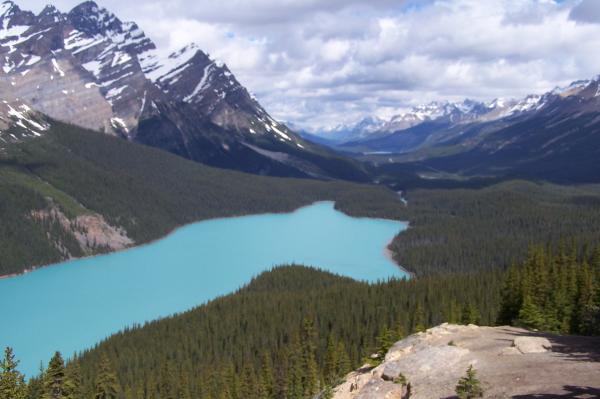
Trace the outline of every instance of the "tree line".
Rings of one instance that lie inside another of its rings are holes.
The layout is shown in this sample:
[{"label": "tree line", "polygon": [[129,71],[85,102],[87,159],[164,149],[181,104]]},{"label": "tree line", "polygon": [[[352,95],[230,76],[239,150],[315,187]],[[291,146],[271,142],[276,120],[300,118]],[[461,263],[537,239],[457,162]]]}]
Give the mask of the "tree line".
[{"label": "tree line", "polygon": [[105,399],[117,399],[120,389],[117,378],[113,371],[107,358],[103,357],[98,366],[98,373],[95,379],[92,395],[83,395],[81,379],[78,363],[72,362],[66,367],[61,354],[57,351],[51,359],[47,368],[41,371],[40,375],[30,379],[29,383],[25,383],[25,376],[17,370],[18,363],[11,347],[6,347],[4,357],[0,362],[0,399],[27,399],[31,398],[48,399],[80,399],[84,398]]}]

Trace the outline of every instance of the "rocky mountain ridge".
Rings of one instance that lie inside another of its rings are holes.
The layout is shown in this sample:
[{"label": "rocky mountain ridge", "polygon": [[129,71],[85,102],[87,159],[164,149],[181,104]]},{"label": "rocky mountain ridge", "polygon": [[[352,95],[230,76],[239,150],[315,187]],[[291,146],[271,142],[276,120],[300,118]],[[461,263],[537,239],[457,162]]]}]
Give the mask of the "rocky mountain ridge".
[{"label": "rocky mountain ridge", "polygon": [[362,177],[356,164],[341,159],[322,147],[309,143],[270,116],[238,81],[226,65],[215,61],[193,44],[164,57],[136,23],[122,21],[111,12],[91,1],[83,2],[65,14],[49,4],[38,15],[22,10],[14,2],[6,1],[0,4],[0,90],[7,102],[20,102],[32,109],[51,118],[160,148],[190,159],[213,165],[263,174],[326,177]]}]

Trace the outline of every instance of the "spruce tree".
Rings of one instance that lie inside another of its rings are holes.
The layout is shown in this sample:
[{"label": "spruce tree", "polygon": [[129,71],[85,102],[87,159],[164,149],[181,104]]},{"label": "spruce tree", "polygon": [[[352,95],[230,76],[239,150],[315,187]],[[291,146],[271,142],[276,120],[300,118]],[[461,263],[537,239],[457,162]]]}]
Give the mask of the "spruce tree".
[{"label": "spruce tree", "polygon": [[319,372],[316,360],[316,335],[313,323],[310,319],[305,319],[303,324],[302,337],[302,345],[304,374],[303,383],[303,394],[305,398],[313,395],[319,391]]},{"label": "spruce tree", "polygon": [[533,301],[528,294],[524,299],[522,307],[519,312],[518,319],[520,324],[525,327],[535,329],[539,329],[543,328],[544,324],[544,318],[542,313],[538,307]]},{"label": "spruce tree", "polygon": [[412,326],[413,326],[412,331],[415,332],[424,332],[426,329],[425,315],[421,303],[417,303],[415,310],[414,310]]},{"label": "spruce tree", "polygon": [[327,347],[325,355],[324,369],[323,373],[326,384],[332,384],[338,376],[339,368],[339,364],[338,349],[337,344],[331,333],[328,338]]},{"label": "spruce tree", "polygon": [[483,396],[483,391],[480,385],[480,381],[478,379],[476,375],[476,371],[471,364],[466,372],[466,376],[460,379],[456,387],[456,393],[460,399],[471,399],[481,397]]},{"label": "spruce tree", "polygon": [[99,365],[99,367],[95,383],[95,388],[94,399],[116,399],[120,389],[116,376],[112,370],[110,362],[106,355],[102,355]]},{"label": "spruce tree", "polygon": [[175,379],[170,360],[163,361],[163,362],[159,378],[159,391],[161,399],[176,399],[177,393],[177,389],[175,386]]},{"label": "spruce tree", "polygon": [[44,382],[45,370],[42,362],[40,362],[39,375],[31,378],[29,381],[27,391],[27,399],[41,399],[44,391]]},{"label": "spruce tree", "polygon": [[265,398],[269,398],[273,397],[274,393],[274,387],[275,383],[272,369],[271,360],[267,352],[264,352],[262,356],[261,363],[260,378],[259,395],[261,399]]},{"label": "spruce tree", "polygon": [[480,318],[479,313],[475,307],[472,303],[465,303],[462,309],[461,316],[461,324],[465,325],[472,324],[478,324]]},{"label": "spruce tree", "polygon": [[338,367],[337,376],[343,376],[349,372],[350,372],[352,368],[352,364],[349,356],[343,341],[341,340],[338,342],[337,349]]},{"label": "spruce tree", "polygon": [[303,387],[304,377],[305,373],[303,359],[303,349],[300,340],[299,334],[294,334],[290,344],[286,351],[286,380],[285,382],[288,399],[302,399],[304,394]]},{"label": "spruce tree", "polygon": [[17,370],[18,362],[15,358],[12,348],[8,347],[5,350],[4,358],[0,364],[0,399],[25,399],[27,395],[27,386],[24,379],[24,375]]},{"label": "spruce tree", "polygon": [[389,349],[397,340],[397,336],[395,332],[389,328],[385,327],[377,338],[376,337],[377,347],[376,353],[379,360],[383,360]]},{"label": "spruce tree", "polygon": [[65,392],[66,396],[65,397],[69,399],[83,399],[82,390],[81,373],[80,368],[78,364],[73,362],[66,369]]},{"label": "spruce tree", "polygon": [[68,398],[68,384],[66,374],[64,361],[61,354],[57,351],[51,359],[50,361],[44,377],[44,392],[42,398],[45,399],[64,399]]}]

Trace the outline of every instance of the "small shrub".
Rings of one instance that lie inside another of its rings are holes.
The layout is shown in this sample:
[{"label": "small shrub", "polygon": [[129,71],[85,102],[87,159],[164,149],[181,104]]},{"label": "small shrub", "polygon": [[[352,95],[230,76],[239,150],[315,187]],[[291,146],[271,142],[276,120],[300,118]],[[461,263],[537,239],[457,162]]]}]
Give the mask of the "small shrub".
[{"label": "small shrub", "polygon": [[480,381],[477,379],[476,371],[471,364],[466,372],[466,376],[461,378],[458,382],[456,389],[456,393],[460,399],[469,399],[478,398],[483,396],[483,391],[480,385]]},{"label": "small shrub", "polygon": [[408,384],[408,381],[406,377],[401,373],[396,377],[395,377],[393,381],[395,384],[406,385]]}]

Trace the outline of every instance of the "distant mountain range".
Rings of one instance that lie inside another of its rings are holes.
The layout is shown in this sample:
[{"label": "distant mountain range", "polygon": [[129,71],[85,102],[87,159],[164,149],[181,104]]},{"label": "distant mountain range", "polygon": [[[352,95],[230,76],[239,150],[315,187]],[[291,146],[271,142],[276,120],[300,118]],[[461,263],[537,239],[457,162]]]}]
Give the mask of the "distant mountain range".
[{"label": "distant mountain range", "polygon": [[359,163],[338,156],[328,149],[308,142],[271,117],[238,81],[226,65],[213,60],[195,45],[191,44],[163,58],[155,45],[134,22],[123,22],[112,13],[88,0],[64,14],[49,4],[38,15],[22,10],[14,2],[6,1],[0,4],[0,51],[1,55],[0,90],[4,102],[0,109],[0,143],[16,141],[43,134],[52,119],[70,123],[169,151],[186,158],[212,165],[260,174],[291,176],[332,177],[363,180],[367,178]]},{"label": "distant mountain range", "polygon": [[314,131],[299,130],[304,137],[321,139],[325,143],[335,143],[335,145],[352,148],[353,144],[378,139],[413,127],[421,124],[433,122],[437,124],[454,125],[476,122],[482,122],[495,120],[534,110],[540,108],[543,104],[541,100],[551,94],[565,96],[576,94],[593,81],[591,80],[579,80],[564,88],[557,88],[544,95],[529,95],[520,100],[499,98],[488,102],[483,102],[467,99],[461,102],[435,101],[413,107],[386,120],[380,118],[376,116],[367,116],[355,123],[338,125],[333,128]]},{"label": "distant mountain range", "polygon": [[[497,99],[488,103],[467,100],[458,103],[434,102],[413,108],[386,121],[368,117],[355,125],[340,127],[320,136],[328,139],[320,142],[347,153],[351,152],[378,165],[385,173],[415,171],[422,177],[431,178],[449,173],[464,176],[478,176],[539,178],[564,182],[600,181],[600,93],[599,78],[575,81],[565,88],[557,88],[541,95],[531,95],[519,100]],[[304,135],[310,141],[312,136]]]}]

